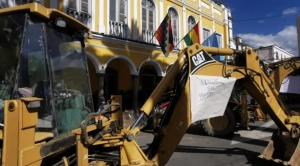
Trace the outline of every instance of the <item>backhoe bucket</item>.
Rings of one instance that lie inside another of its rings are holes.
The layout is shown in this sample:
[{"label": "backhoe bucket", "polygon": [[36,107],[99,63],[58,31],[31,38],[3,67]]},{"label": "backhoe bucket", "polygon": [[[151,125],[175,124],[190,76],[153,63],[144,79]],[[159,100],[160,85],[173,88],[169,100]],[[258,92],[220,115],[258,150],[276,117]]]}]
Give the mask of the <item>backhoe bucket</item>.
[{"label": "backhoe bucket", "polygon": [[264,159],[271,160],[278,163],[282,163],[285,165],[296,166],[300,166],[300,145],[298,144],[299,140],[299,138],[296,139],[291,137],[289,133],[281,133],[277,131],[275,131],[272,136],[272,137],[267,146],[259,157]]}]

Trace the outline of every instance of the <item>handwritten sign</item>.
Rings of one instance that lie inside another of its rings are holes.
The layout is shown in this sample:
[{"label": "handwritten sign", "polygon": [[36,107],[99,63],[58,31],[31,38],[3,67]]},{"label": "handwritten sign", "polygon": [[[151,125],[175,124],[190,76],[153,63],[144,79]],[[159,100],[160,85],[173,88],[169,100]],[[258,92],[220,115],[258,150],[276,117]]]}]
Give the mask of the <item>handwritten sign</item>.
[{"label": "handwritten sign", "polygon": [[235,78],[228,78],[213,76],[190,75],[190,88],[191,102],[191,106],[192,122],[195,122],[201,120],[219,116],[222,116],[224,113],[232,91],[234,84],[236,80]]}]

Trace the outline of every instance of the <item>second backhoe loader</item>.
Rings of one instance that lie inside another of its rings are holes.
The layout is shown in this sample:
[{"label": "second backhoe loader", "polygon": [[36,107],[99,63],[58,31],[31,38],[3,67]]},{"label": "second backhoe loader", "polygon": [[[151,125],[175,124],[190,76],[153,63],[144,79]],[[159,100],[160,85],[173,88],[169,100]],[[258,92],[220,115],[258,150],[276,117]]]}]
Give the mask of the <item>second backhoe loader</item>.
[{"label": "second backhoe loader", "polygon": [[[249,122],[254,122],[258,120],[266,121],[269,119],[267,115],[262,112],[260,106],[252,98],[249,102],[248,99],[247,94],[237,83],[232,92],[231,97],[227,105],[224,115],[199,121],[201,125],[201,130],[206,134],[212,136],[225,136],[232,135],[236,131],[242,129],[249,130]],[[286,77],[299,70],[300,66],[300,57],[295,57],[287,59],[274,63],[265,64],[261,62],[261,67],[266,74],[269,78],[275,87],[279,92],[281,84]],[[280,97],[284,99],[283,102],[287,104],[292,102],[294,103],[291,99],[295,101],[299,98],[299,95],[293,94],[280,93]],[[299,106],[296,104],[289,104],[291,108],[299,110]]]}]

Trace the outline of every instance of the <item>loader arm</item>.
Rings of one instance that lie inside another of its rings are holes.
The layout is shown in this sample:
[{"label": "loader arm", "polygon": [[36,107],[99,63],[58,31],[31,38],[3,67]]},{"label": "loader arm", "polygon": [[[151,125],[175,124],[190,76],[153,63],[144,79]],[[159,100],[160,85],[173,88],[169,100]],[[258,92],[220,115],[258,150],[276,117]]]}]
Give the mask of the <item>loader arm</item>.
[{"label": "loader arm", "polygon": [[[166,164],[191,123],[191,96],[190,75],[207,76],[228,77],[235,78],[242,83],[243,87],[261,106],[263,111],[271,117],[281,131],[287,131],[292,134],[296,126],[298,126],[300,121],[299,116],[292,116],[290,112],[286,109],[278,97],[278,92],[274,87],[272,83],[262,70],[259,64],[259,59],[256,53],[250,49],[236,54],[237,63],[233,66],[224,64],[214,60],[210,55],[206,54],[206,52],[210,54],[233,55],[233,51],[231,50],[202,47],[198,45],[194,45],[180,53],[178,60],[175,64],[179,66],[179,68],[174,68],[177,72],[184,67],[184,62],[189,68],[186,74],[181,76],[180,80],[185,80],[182,77],[186,77],[186,82],[181,85],[182,89],[181,93],[177,94],[178,98],[173,107],[171,102],[169,110],[166,111],[165,118],[162,119],[161,126],[157,136],[156,135],[150,147],[150,152],[147,156],[153,159],[151,160],[160,165]],[[152,103],[156,103],[157,96],[155,96],[157,92],[163,92],[165,86],[170,84],[169,80],[176,82],[176,80],[169,79],[168,76],[174,78],[173,74],[169,73],[166,75],[167,81],[163,80],[159,86],[145,103],[145,105],[140,109],[148,114],[148,110],[145,106],[150,103],[150,108]],[[200,66],[193,68],[193,56],[202,52],[205,54],[204,61],[197,64]]]},{"label": "loader arm", "polygon": [[[118,153],[120,165],[165,165],[172,155],[191,123],[198,119],[198,114],[194,114],[195,110],[199,113],[206,111],[215,111],[214,105],[206,110],[202,110],[194,107],[195,100],[191,96],[196,84],[201,89],[203,84],[212,84],[213,86],[207,89],[207,94],[199,94],[196,103],[203,99],[209,102],[215,102],[209,100],[211,96],[228,96],[228,99],[222,100],[225,104],[222,109],[224,111],[230,95],[231,89],[224,91],[226,81],[231,79],[242,82],[243,87],[261,106],[263,111],[269,115],[279,128],[279,132],[286,132],[291,140],[298,140],[299,136],[299,127],[300,121],[299,116],[293,115],[284,106],[278,97],[278,92],[274,87],[271,81],[260,67],[258,55],[252,50],[247,50],[240,52],[235,52],[230,49],[222,49],[202,46],[195,44],[182,50],[179,54],[178,58],[165,76],[141,108],[142,112],[136,121],[130,127],[123,129],[117,132],[118,128],[112,128],[112,122],[119,118],[113,118],[109,120],[99,120],[97,127],[100,132],[93,138],[99,138],[99,140],[89,144],[91,137],[81,141],[82,135],[87,135],[87,130],[94,131],[95,127],[87,127],[81,130],[73,131],[77,136],[77,151],[80,152],[77,157],[78,161],[78,165],[87,165],[92,162],[100,162],[95,160],[82,159],[82,155],[86,156],[90,148],[96,147],[99,152],[99,144],[104,152],[106,147],[116,147],[121,151]],[[154,138],[148,149],[144,151],[140,148],[135,140],[135,136],[139,130],[138,124],[144,117],[149,115],[163,93],[171,88],[173,92],[170,102],[160,122],[154,131]],[[235,65],[229,65],[217,61],[210,55],[214,54],[229,55],[235,56]],[[264,152],[263,157],[270,159],[281,157],[270,154],[274,151],[281,150],[277,142],[273,144],[275,140],[271,140],[267,149],[268,153]],[[197,77],[212,77],[218,79],[212,80],[205,80],[197,82],[191,80]],[[294,162],[295,156],[288,158],[283,158],[284,161]],[[296,157],[299,153],[297,147],[295,151]],[[99,116],[102,113],[96,113],[95,117]],[[87,124],[86,120],[81,124]],[[220,94],[226,92],[230,94]],[[84,146],[82,142],[88,145]],[[202,106],[207,104],[204,102]],[[225,82],[218,82],[220,80]]]}]

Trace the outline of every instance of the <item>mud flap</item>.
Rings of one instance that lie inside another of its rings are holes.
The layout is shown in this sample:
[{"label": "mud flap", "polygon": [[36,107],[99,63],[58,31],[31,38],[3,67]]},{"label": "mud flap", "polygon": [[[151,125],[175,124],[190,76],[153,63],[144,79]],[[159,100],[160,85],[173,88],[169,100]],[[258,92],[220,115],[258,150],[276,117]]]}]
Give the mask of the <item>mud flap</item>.
[{"label": "mud flap", "polygon": [[261,155],[258,157],[269,160],[273,160],[274,162],[283,163],[284,165],[299,166],[300,166],[300,145],[298,144],[299,140],[299,138],[296,139],[291,137],[289,133],[281,133],[276,130],[273,134],[271,139]]}]

